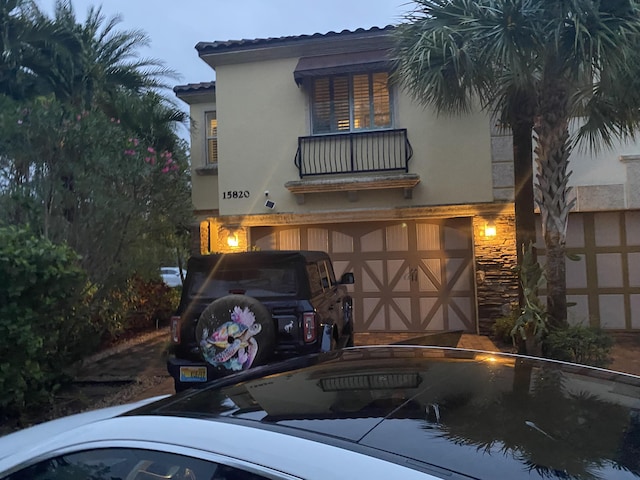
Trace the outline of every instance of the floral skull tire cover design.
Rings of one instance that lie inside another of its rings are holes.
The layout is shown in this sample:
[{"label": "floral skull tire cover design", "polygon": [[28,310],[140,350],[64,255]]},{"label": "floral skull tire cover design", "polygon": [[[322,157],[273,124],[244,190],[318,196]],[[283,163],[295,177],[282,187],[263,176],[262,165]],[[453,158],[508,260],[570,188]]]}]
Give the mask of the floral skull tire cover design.
[{"label": "floral skull tire cover design", "polygon": [[255,299],[244,295],[229,295],[213,301],[203,312],[198,321],[196,329],[196,338],[203,357],[210,364],[230,373],[266,363],[271,355],[275,345],[275,334],[271,316],[266,308]]}]

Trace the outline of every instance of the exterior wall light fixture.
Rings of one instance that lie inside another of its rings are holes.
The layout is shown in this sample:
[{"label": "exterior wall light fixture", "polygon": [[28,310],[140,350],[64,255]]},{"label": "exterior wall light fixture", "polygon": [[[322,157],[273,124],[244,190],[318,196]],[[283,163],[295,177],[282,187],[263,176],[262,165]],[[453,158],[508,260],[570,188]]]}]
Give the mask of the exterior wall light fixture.
[{"label": "exterior wall light fixture", "polygon": [[497,229],[495,223],[492,221],[488,222],[486,222],[484,228],[484,233],[486,237],[495,237],[497,234]]},{"label": "exterior wall light fixture", "polygon": [[237,233],[233,232],[229,232],[228,236],[227,237],[227,245],[232,248],[237,248],[239,245],[239,241]]}]

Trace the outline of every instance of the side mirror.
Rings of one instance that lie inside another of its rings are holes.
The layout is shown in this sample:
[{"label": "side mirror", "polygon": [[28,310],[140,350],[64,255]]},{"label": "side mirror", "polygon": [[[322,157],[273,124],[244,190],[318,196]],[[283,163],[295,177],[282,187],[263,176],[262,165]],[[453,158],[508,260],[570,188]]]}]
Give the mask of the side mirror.
[{"label": "side mirror", "polygon": [[354,284],[355,282],[354,274],[351,272],[346,272],[348,273],[344,273],[341,277],[340,284]]}]

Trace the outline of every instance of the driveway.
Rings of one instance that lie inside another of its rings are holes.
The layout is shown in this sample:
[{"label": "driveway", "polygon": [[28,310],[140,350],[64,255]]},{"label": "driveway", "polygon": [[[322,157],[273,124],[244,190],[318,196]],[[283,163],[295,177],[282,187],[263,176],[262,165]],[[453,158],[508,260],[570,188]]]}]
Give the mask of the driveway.
[{"label": "driveway", "polygon": [[[107,406],[154,396],[174,393],[173,381],[167,371],[166,362],[166,354],[169,341],[169,328],[163,328],[155,331],[143,334],[85,360],[75,376],[74,386],[81,390],[88,403],[95,403],[96,407]],[[100,390],[106,391],[113,390],[110,395],[100,396]]]}]

